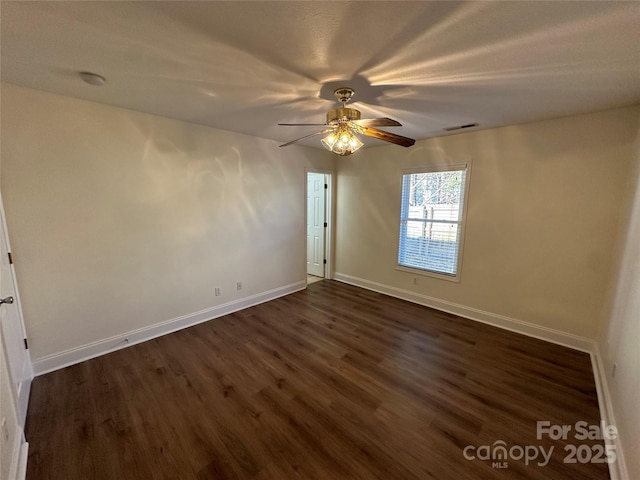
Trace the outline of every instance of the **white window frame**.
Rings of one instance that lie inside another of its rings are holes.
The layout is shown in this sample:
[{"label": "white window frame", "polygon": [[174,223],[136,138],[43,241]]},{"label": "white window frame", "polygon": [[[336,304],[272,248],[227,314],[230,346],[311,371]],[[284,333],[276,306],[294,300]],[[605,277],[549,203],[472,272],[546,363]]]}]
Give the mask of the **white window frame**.
[{"label": "white window frame", "polygon": [[397,237],[398,241],[396,252],[396,261],[399,262],[400,248],[400,239],[403,229],[402,224],[405,219],[402,218],[402,207],[404,199],[402,197],[404,177],[407,175],[423,173],[433,173],[449,171],[461,170],[465,171],[462,211],[458,222],[446,222],[449,223],[458,223],[460,226],[460,232],[458,244],[458,257],[456,273],[451,274],[401,265],[397,263],[396,270],[411,273],[415,275],[421,275],[458,283],[461,281],[461,276],[466,226],[466,221],[471,169],[471,162],[467,163],[452,165],[430,165],[408,169],[404,169],[400,178],[400,186],[401,184],[400,197],[399,228]]}]

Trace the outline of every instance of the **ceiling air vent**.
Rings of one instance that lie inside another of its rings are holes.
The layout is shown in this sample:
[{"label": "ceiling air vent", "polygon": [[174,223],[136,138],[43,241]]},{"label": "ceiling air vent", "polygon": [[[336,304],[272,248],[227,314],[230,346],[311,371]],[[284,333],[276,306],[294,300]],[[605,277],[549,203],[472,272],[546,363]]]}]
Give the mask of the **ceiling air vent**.
[{"label": "ceiling air vent", "polygon": [[464,125],[458,126],[451,127],[445,128],[443,129],[446,131],[455,131],[457,130],[470,128],[478,126],[478,123],[473,123]]}]

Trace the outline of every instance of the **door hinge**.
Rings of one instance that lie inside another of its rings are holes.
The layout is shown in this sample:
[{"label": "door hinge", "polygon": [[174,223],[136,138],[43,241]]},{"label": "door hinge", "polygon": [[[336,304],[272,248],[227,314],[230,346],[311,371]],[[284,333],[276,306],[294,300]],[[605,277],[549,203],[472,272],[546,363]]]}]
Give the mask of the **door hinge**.
[{"label": "door hinge", "polygon": [[327,261],[325,258],[323,261],[323,264],[326,264],[327,262]]},{"label": "door hinge", "polygon": [[29,349],[28,344],[28,340],[25,338],[23,339],[25,348],[26,349],[28,350]]},{"label": "door hinge", "polygon": [[327,189],[328,189],[328,184],[324,184],[324,188]]},{"label": "door hinge", "polygon": [[13,261],[12,254],[13,253],[9,252],[8,253],[9,264],[13,264]]},{"label": "door hinge", "polygon": [[325,228],[328,227],[328,223],[326,222],[324,222],[324,226]]}]

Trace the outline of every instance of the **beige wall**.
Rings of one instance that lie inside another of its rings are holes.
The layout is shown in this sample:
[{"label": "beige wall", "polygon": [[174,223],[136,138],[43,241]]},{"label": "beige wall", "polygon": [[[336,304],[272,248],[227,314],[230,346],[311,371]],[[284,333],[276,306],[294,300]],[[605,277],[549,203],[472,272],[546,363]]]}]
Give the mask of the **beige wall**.
[{"label": "beige wall", "polygon": [[[295,146],[280,150],[274,142],[10,85],[2,85],[2,190],[33,360],[178,317],[297,282],[305,280],[305,248],[304,203],[305,167],[333,169],[333,157],[321,150]],[[222,288],[221,297],[214,297],[214,287]],[[244,289],[236,291],[236,281],[241,281]]]},{"label": "beige wall", "polygon": [[[338,195],[336,272],[353,277],[545,327],[584,337],[595,338],[602,313],[611,272],[613,250],[619,229],[621,206],[627,196],[635,135],[638,129],[639,107],[633,107],[541,122],[419,141],[409,149],[393,146],[370,148],[338,161]],[[396,270],[400,203],[401,174],[403,169],[437,163],[454,164],[472,162],[467,223],[460,284],[419,275],[417,285],[413,285],[413,274]]]},{"label": "beige wall", "polygon": [[[621,441],[624,449],[629,479],[640,479],[640,297],[640,129],[636,146],[636,174],[632,177],[635,181],[635,195],[630,203],[626,233],[623,240],[620,259],[616,271],[612,298],[613,303],[606,321],[602,324],[598,343],[602,357],[604,372]],[[618,365],[613,376],[613,363]]]}]

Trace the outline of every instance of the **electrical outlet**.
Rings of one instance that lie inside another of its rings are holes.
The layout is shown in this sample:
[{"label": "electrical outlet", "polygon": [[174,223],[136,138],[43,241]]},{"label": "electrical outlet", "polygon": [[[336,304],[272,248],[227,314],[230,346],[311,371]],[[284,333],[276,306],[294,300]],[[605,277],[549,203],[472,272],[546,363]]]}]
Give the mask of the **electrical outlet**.
[{"label": "electrical outlet", "polygon": [[221,289],[219,287],[215,287],[215,296],[220,296],[221,294]]},{"label": "electrical outlet", "polygon": [[242,290],[242,282],[237,282],[236,287],[237,285],[237,289],[238,291]]},{"label": "electrical outlet", "polygon": [[615,362],[613,363],[612,374],[612,378],[615,377],[616,372],[617,368],[617,362]]}]

